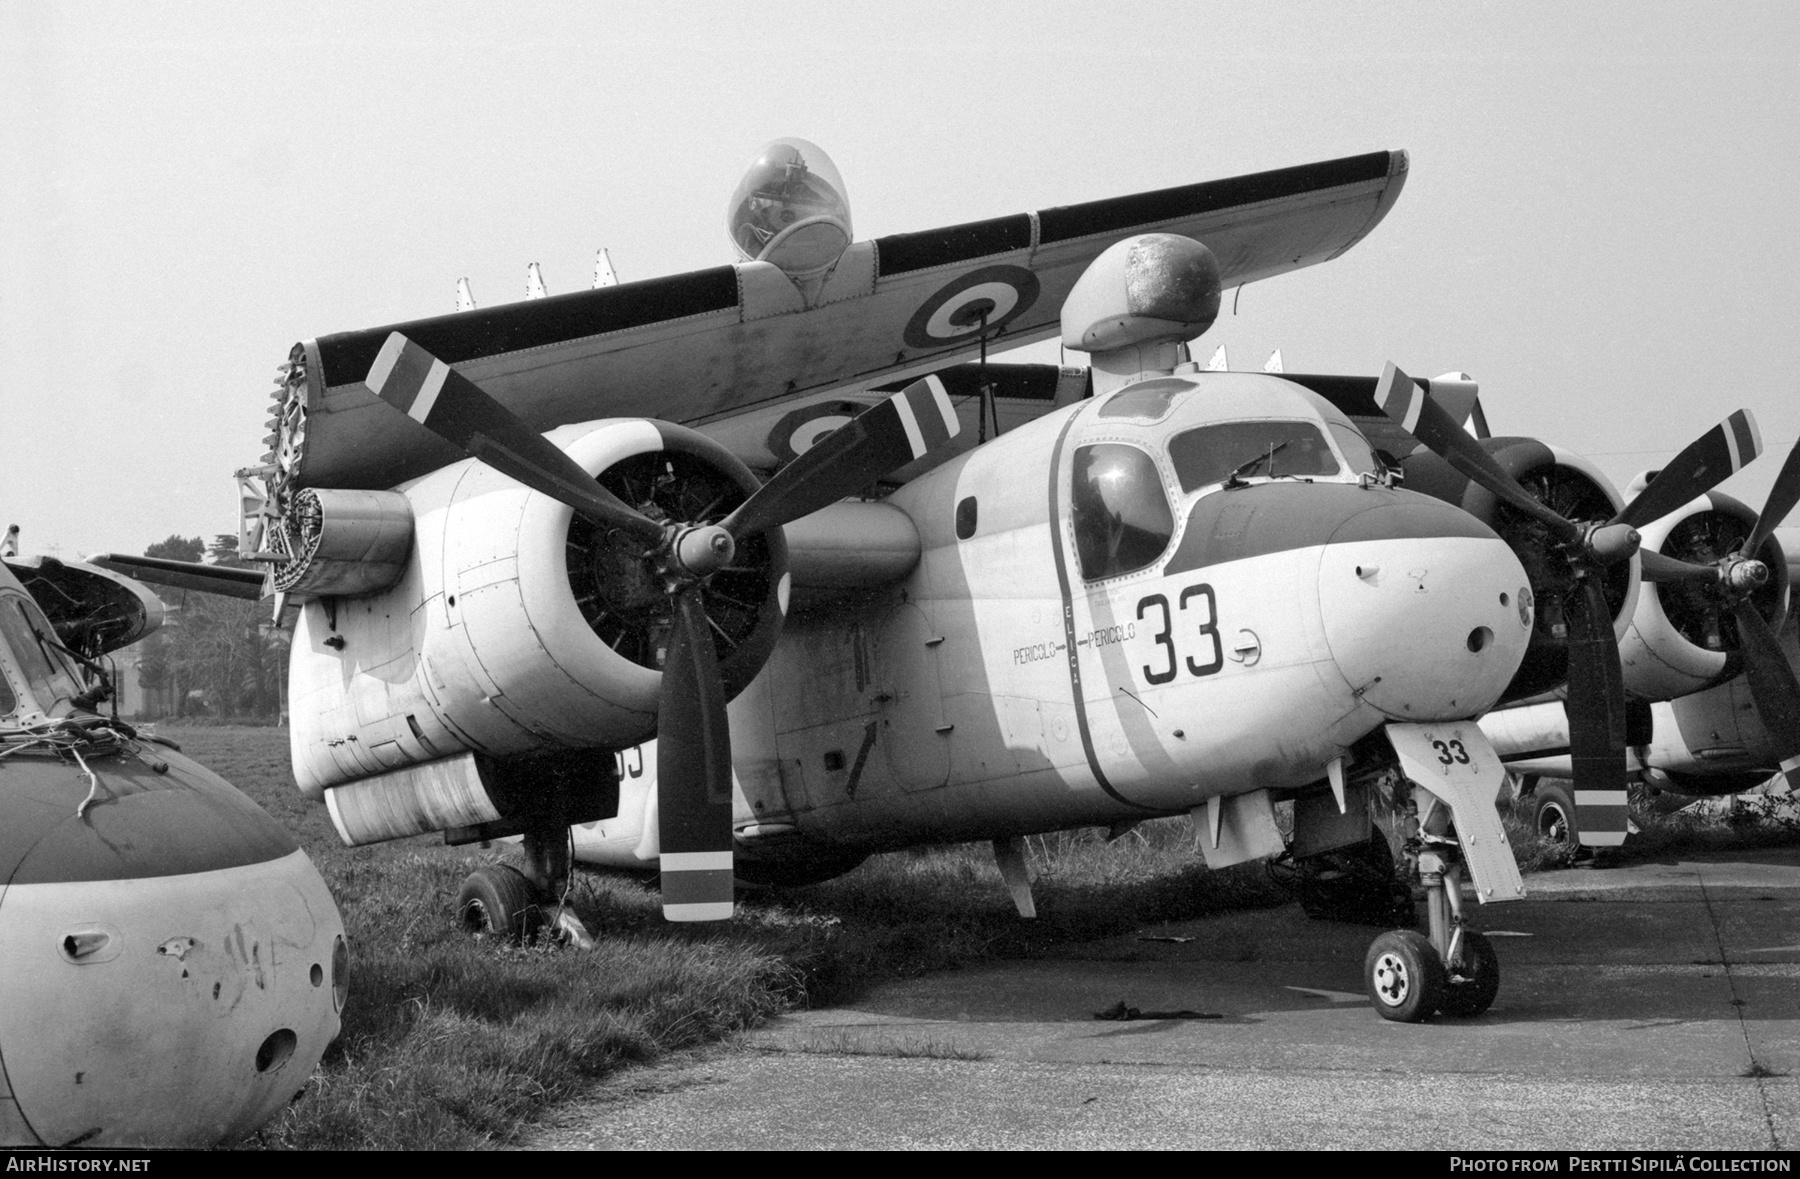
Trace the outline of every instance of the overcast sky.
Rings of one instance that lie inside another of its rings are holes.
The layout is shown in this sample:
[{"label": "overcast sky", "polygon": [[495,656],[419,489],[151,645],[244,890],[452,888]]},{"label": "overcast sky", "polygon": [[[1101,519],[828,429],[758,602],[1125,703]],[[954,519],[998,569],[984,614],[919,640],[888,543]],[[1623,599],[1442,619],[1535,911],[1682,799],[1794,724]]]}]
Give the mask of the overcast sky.
[{"label": "overcast sky", "polygon": [[1800,427],[1800,217],[1800,6],[1663,4],[903,4],[861,16],[847,3],[765,5],[50,3],[0,5],[0,519],[22,525],[26,551],[138,550],[162,537],[234,531],[233,469],[257,461],[274,369],[297,339],[451,310],[463,275],[484,307],[523,296],[526,263],[540,262],[553,294],[591,283],[594,248],[605,245],[626,281],[732,261],[722,223],[726,197],[760,143],[783,134],[814,139],[837,161],[863,238],[1380,149],[1408,148],[1413,173],[1387,221],[1344,259],[1250,287],[1195,349],[1227,343],[1234,367],[1257,368],[1278,347],[1290,371],[1377,373],[1387,358],[1422,376],[1460,368],[1479,379],[1490,423],[1588,452],[1621,484],[1741,405],[1755,411],[1772,455],[1729,485],[1756,504]]}]

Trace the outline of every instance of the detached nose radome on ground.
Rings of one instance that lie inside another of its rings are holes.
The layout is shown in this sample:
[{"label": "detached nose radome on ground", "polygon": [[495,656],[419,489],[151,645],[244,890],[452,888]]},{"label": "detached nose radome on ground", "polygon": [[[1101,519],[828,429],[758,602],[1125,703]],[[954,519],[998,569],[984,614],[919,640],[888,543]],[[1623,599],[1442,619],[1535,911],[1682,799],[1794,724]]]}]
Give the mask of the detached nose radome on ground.
[{"label": "detached nose radome on ground", "polygon": [[1318,574],[1321,617],[1329,650],[1341,674],[1361,699],[1397,721],[1463,719],[1485,711],[1498,701],[1521,662],[1531,633],[1532,601],[1525,571],[1509,548],[1486,525],[1451,505],[1409,495],[1373,504],[1343,520],[1323,550]]}]

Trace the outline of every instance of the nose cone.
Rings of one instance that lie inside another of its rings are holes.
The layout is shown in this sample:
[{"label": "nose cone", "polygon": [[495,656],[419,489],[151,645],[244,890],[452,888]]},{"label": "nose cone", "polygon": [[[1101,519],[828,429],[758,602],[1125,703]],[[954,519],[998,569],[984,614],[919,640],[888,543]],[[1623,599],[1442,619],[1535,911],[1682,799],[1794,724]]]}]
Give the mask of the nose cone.
[{"label": "nose cone", "polygon": [[317,869],[275,820],[217,776],[167,748],[133,742],[114,752],[95,742],[86,755],[94,777],[53,755],[13,745],[4,766],[5,810],[0,822],[0,1096],[0,1145],[206,1146],[242,1137],[275,1115],[301,1090],[339,1026],[348,966],[340,915]]},{"label": "nose cone", "polygon": [[1332,659],[1361,700],[1400,722],[1458,719],[1483,713],[1497,702],[1522,660],[1531,631],[1532,606],[1526,573],[1509,548],[1484,524],[1453,506],[1422,496],[1397,492],[1344,520],[1332,535],[1322,555],[1319,573],[1320,616]]}]

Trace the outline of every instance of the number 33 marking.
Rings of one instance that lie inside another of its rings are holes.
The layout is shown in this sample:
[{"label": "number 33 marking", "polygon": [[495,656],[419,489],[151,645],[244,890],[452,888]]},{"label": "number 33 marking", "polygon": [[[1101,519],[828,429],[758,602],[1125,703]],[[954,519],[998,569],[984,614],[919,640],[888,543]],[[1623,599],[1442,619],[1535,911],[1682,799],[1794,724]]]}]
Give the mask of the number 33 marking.
[{"label": "number 33 marking", "polygon": [[[1198,634],[1209,643],[1210,653],[1205,663],[1197,663],[1191,655],[1186,657],[1185,664],[1190,674],[1200,678],[1222,670],[1224,661],[1222,643],[1219,633],[1215,595],[1211,585],[1202,583],[1185,588],[1178,597],[1177,609],[1186,614],[1191,599],[1203,598],[1205,618],[1199,625]],[[1159,593],[1142,598],[1137,605],[1136,619],[1145,620],[1147,610],[1153,607],[1161,611],[1160,630],[1152,640],[1166,651],[1167,667],[1154,671],[1148,663],[1141,668],[1148,684],[1155,685],[1168,683],[1176,677],[1179,660],[1173,637],[1172,613],[1166,597]]]}]

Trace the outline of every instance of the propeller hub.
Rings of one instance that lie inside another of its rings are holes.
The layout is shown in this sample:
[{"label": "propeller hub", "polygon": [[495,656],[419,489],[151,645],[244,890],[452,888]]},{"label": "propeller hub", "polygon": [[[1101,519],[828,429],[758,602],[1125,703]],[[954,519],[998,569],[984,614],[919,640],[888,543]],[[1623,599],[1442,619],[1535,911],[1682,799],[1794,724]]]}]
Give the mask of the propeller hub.
[{"label": "propeller hub", "polygon": [[1746,592],[1762,586],[1769,580],[1769,569],[1764,562],[1754,559],[1736,559],[1728,562],[1721,572],[1721,578],[1729,589],[1740,592]]},{"label": "propeller hub", "polygon": [[701,578],[712,575],[730,563],[736,553],[736,546],[731,534],[722,527],[715,525],[702,525],[689,528],[679,534],[674,543],[674,555],[679,566],[692,577]]},{"label": "propeller hub", "polygon": [[1589,530],[1585,538],[1585,546],[1595,559],[1604,564],[1614,564],[1628,559],[1638,551],[1641,541],[1640,534],[1628,524],[1615,523],[1595,526]]}]

